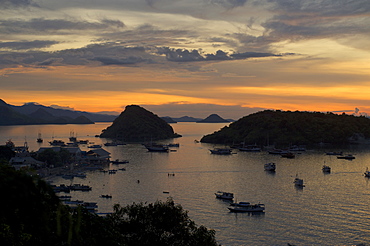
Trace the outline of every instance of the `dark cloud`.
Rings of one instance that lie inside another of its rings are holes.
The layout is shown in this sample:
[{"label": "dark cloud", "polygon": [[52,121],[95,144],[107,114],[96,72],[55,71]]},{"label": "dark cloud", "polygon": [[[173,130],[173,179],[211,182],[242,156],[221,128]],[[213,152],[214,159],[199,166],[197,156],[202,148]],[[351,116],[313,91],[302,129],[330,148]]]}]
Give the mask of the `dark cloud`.
[{"label": "dark cloud", "polygon": [[181,62],[209,61],[216,60],[235,60],[253,58],[262,57],[266,57],[283,56],[270,53],[251,52],[237,53],[229,54],[219,49],[215,54],[203,54],[205,55],[200,54],[198,50],[191,50],[191,51],[184,49],[173,49],[166,47],[158,49],[158,54],[165,54],[168,61]]},{"label": "dark cloud", "polygon": [[39,49],[49,47],[53,45],[59,43],[55,41],[39,40],[35,40],[33,41],[29,41],[11,42],[0,42],[0,49],[2,48],[16,50]]},{"label": "dark cloud", "polygon": [[17,7],[28,7],[26,6],[38,7],[38,5],[31,0],[0,0],[0,9],[5,9]]},{"label": "dark cloud", "polygon": [[129,57],[121,59],[123,58],[102,57],[97,57],[93,59],[96,60],[100,62],[104,65],[131,65],[144,62],[145,60],[140,57],[137,57],[131,56]]},{"label": "dark cloud", "polygon": [[240,7],[244,6],[247,1],[248,0],[210,0],[210,3],[218,5],[223,7],[227,9],[231,9],[233,8]]},{"label": "dark cloud", "polygon": [[99,21],[93,22],[75,20],[53,19],[35,18],[27,21],[20,19],[9,19],[0,21],[0,32],[4,34],[38,34],[57,33],[59,32],[63,34],[68,31],[95,30],[99,31],[109,30],[113,28],[122,28],[125,26],[123,22],[117,20],[113,20],[105,19]]}]

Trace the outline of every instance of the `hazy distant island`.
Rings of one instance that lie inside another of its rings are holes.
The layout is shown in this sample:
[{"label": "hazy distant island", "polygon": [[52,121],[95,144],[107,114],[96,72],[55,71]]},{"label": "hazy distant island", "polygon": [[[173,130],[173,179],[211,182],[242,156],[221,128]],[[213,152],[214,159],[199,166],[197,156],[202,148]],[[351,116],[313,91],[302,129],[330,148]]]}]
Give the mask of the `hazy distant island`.
[{"label": "hazy distant island", "polygon": [[211,114],[211,115],[204,119],[196,122],[199,123],[226,123],[231,121],[227,120],[226,120],[220,117],[219,115],[215,114]]},{"label": "hazy distant island", "polygon": [[94,122],[102,121],[103,122],[111,122],[118,116],[110,115],[98,114],[85,112],[62,109],[58,109],[41,105],[34,103],[27,103],[21,106],[15,106],[8,104],[4,101],[0,99],[0,125],[26,125],[49,124],[94,124]]},{"label": "hazy distant island", "polygon": [[135,142],[139,141],[142,142],[155,140],[172,138],[181,137],[181,135],[174,133],[173,129],[167,122],[151,112],[137,105],[130,105],[125,107],[125,110],[113,121],[112,125],[105,129],[103,131],[100,135],[101,138],[106,138],[117,139],[122,140],[128,142]]},{"label": "hazy distant island", "polygon": [[208,143],[231,144],[235,143],[256,144],[260,146],[273,145],[280,146],[299,145],[316,144],[321,143],[338,144],[361,143],[370,142],[370,119],[363,116],[356,116],[343,114],[339,115],[331,113],[291,111],[269,110],[265,110],[244,117],[236,121],[214,133],[204,136],[200,142]]}]

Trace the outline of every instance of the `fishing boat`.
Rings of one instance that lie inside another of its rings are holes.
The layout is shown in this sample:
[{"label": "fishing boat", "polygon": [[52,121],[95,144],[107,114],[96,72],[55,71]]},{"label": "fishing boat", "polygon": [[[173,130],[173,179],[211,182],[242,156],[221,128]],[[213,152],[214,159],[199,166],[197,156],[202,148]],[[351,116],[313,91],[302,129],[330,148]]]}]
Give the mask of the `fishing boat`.
[{"label": "fishing boat", "polygon": [[151,144],[149,145],[145,145],[145,147],[146,147],[148,151],[153,152],[167,152],[169,151],[169,147],[165,145],[157,144]]},{"label": "fishing boat", "polygon": [[341,156],[337,156],[338,159],[341,159],[352,160],[356,158],[351,154],[347,154],[349,155]]},{"label": "fishing boat", "polygon": [[228,155],[232,153],[232,149],[226,148],[213,148],[215,149],[210,149],[211,154],[224,155]]},{"label": "fishing boat", "polygon": [[326,173],[330,173],[331,172],[331,168],[329,166],[325,165],[323,165],[322,170],[322,171]]},{"label": "fishing boat", "polygon": [[230,206],[228,208],[230,212],[263,212],[265,209],[265,205],[260,203],[256,204],[251,204],[248,202],[238,202],[240,203],[236,203],[230,204]]},{"label": "fishing boat", "polygon": [[38,133],[38,137],[36,141],[38,143],[42,143],[43,141],[42,136],[41,138],[41,133]]},{"label": "fishing boat", "polygon": [[216,198],[228,200],[233,200],[234,196],[234,194],[229,192],[218,191],[215,193],[216,197]]},{"label": "fishing boat", "polygon": [[272,172],[276,170],[276,164],[273,162],[268,163],[264,164],[264,170],[266,171],[270,171]]},{"label": "fishing boat", "polygon": [[113,164],[125,164],[130,162],[127,160],[121,160],[117,159],[113,161],[110,162]]},{"label": "fishing boat", "polygon": [[365,177],[370,177],[370,172],[367,167],[366,170],[364,173]]},{"label": "fishing boat", "polygon": [[295,186],[300,187],[304,187],[303,179],[298,178],[298,175],[297,175],[293,182],[295,185]]}]

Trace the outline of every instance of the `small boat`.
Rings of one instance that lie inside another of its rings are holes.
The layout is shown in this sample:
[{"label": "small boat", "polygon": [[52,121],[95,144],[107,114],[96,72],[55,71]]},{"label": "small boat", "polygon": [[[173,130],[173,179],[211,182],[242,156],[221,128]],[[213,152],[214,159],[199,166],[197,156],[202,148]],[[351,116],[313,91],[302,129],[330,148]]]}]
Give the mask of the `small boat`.
[{"label": "small boat", "polygon": [[61,140],[54,140],[50,142],[49,140],[50,145],[55,146],[65,146],[65,142]]},{"label": "small boat", "polygon": [[104,198],[108,198],[106,199],[112,198],[112,195],[102,195],[99,197]]},{"label": "small boat", "polygon": [[126,171],[126,169],[124,168],[120,168],[117,170]]},{"label": "small boat", "polygon": [[356,158],[351,154],[347,154],[349,155],[341,156],[337,156],[338,159],[341,159],[352,160]]},{"label": "small boat", "polygon": [[71,189],[69,190],[76,191],[89,191],[93,189],[90,186],[86,185],[76,184],[72,184],[74,185],[67,186]]},{"label": "small boat", "polygon": [[42,143],[43,141],[42,136],[41,138],[41,133],[38,134],[37,143]]},{"label": "small boat", "polygon": [[118,146],[118,143],[114,142],[108,142],[103,145],[105,146]]},{"label": "small boat", "polygon": [[121,160],[121,161],[118,159],[114,160],[116,161],[111,161],[112,164],[125,164],[130,162],[127,160]]},{"label": "small boat", "polygon": [[263,212],[265,209],[265,205],[260,203],[256,204],[251,204],[248,202],[238,202],[240,203],[229,204],[231,205],[227,208],[231,211],[229,212]]},{"label": "small boat", "polygon": [[88,210],[92,210],[95,211],[98,207],[97,203],[95,202],[82,202],[84,203],[80,204]]},{"label": "small boat", "polygon": [[306,151],[306,148],[305,147],[301,147],[296,145],[294,145],[290,147],[289,150],[290,151]]},{"label": "small boat", "polygon": [[180,146],[179,143],[171,143],[166,146],[170,147],[179,147]]},{"label": "small boat", "polygon": [[280,157],[289,158],[295,158],[295,154],[291,153],[292,152],[288,152],[280,155],[282,156]]},{"label": "small boat", "polygon": [[341,155],[344,153],[342,152],[326,152],[326,155]]},{"label": "small boat", "polygon": [[228,148],[213,148],[215,149],[210,149],[211,154],[224,155],[228,155],[232,153],[232,149]]},{"label": "small boat", "polygon": [[148,151],[153,152],[169,152],[169,150],[168,146],[159,144],[155,144],[151,145],[145,145],[145,147],[146,147]]},{"label": "small boat", "polygon": [[331,168],[329,166],[325,165],[323,165],[322,170],[323,172],[330,173],[331,172]]},{"label": "small boat", "polygon": [[300,187],[304,187],[303,180],[303,179],[298,178],[298,176],[296,176],[296,179],[295,177],[293,184],[294,182],[295,186]]},{"label": "small boat", "polygon": [[367,167],[366,170],[364,173],[365,177],[370,177],[370,172]]},{"label": "small boat", "polygon": [[264,164],[264,170],[266,171],[270,171],[272,172],[276,170],[276,164],[273,162],[268,163]]},{"label": "small boat", "polygon": [[218,191],[215,193],[216,197],[216,198],[228,200],[233,200],[234,196],[234,194],[229,192]]},{"label": "small boat", "polygon": [[117,170],[115,169],[111,169],[107,171],[109,172],[107,173],[112,174],[116,174]]}]

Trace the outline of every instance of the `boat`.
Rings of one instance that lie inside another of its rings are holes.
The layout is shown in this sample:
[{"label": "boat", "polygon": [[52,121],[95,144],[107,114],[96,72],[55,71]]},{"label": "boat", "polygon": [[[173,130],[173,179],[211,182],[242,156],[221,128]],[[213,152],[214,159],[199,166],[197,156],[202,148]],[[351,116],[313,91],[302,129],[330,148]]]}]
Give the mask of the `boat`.
[{"label": "boat", "polygon": [[171,143],[166,146],[170,147],[178,147],[181,145],[178,143]]},{"label": "boat", "polygon": [[228,208],[230,212],[263,212],[265,209],[265,205],[260,203],[256,204],[251,204],[248,202],[238,202],[240,203],[236,203],[230,204],[230,206]]},{"label": "boat", "polygon": [[364,173],[365,177],[370,177],[370,172],[367,167],[366,170]]},{"label": "boat", "polygon": [[55,146],[65,146],[65,142],[61,140],[54,140],[50,142],[49,140],[50,145]]},{"label": "boat", "polygon": [[213,148],[215,149],[210,149],[211,154],[224,155],[228,155],[232,153],[232,149],[228,148]]},{"label": "boat", "polygon": [[95,211],[98,207],[97,203],[95,202],[82,202],[84,203],[80,204],[88,210],[90,210]]},{"label": "boat", "polygon": [[292,152],[289,152],[281,154],[281,157],[288,158],[295,158],[295,154],[291,153]]},{"label": "boat", "polygon": [[112,195],[102,195],[99,197],[104,198],[112,198]]},{"label": "boat", "polygon": [[125,164],[130,162],[127,160],[122,160],[116,159],[115,161],[111,161],[112,164]]},{"label": "boat", "polygon": [[306,151],[306,148],[305,147],[301,147],[297,145],[294,145],[290,147],[289,150],[290,151]]},{"label": "boat", "polygon": [[338,159],[341,159],[352,160],[356,158],[351,154],[347,154],[349,155],[341,156],[337,156]]},{"label": "boat", "polygon": [[89,191],[93,189],[90,186],[86,185],[76,184],[72,184],[74,185],[67,186],[71,189],[69,190],[76,191]]},{"label": "boat", "polygon": [[273,162],[268,163],[264,164],[264,170],[267,171],[275,171],[276,169],[276,164]]},{"label": "boat", "polygon": [[151,145],[145,145],[145,147],[146,147],[148,151],[153,152],[168,152],[169,150],[168,146],[159,144],[155,144]]},{"label": "boat", "polygon": [[233,200],[234,196],[234,194],[229,192],[218,191],[215,193],[216,197],[216,198],[228,200]]},{"label": "boat", "polygon": [[111,169],[107,171],[109,172],[107,173],[112,174],[116,174],[117,170],[115,169]]},{"label": "boat", "polygon": [[323,165],[322,170],[322,171],[327,173],[331,172],[331,168],[329,166],[325,165]]},{"label": "boat", "polygon": [[343,152],[326,152],[326,155],[343,155]]},{"label": "boat", "polygon": [[288,152],[287,150],[277,149],[273,149],[268,151],[269,154],[280,155],[288,153]]},{"label": "boat", "polygon": [[298,176],[296,176],[296,179],[295,177],[293,184],[294,182],[295,186],[300,187],[304,187],[303,180],[303,179],[298,178]]},{"label": "boat", "polygon": [[43,141],[42,136],[41,138],[41,133],[38,133],[38,137],[36,141],[38,142],[36,143],[42,143]]}]

